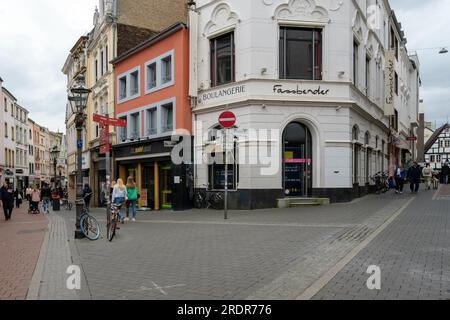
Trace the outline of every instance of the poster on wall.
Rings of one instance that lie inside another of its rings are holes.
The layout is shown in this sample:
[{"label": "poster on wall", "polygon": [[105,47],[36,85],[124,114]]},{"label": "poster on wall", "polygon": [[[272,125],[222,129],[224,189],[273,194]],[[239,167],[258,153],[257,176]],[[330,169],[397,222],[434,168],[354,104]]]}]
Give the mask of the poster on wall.
[{"label": "poster on wall", "polygon": [[146,189],[142,189],[140,195],[140,201],[141,207],[148,207],[148,190]]}]

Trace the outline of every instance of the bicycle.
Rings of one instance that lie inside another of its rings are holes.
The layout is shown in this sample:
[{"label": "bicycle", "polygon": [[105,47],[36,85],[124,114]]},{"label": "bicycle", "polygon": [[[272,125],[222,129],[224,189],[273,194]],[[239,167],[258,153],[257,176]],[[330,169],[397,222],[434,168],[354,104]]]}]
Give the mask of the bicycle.
[{"label": "bicycle", "polygon": [[196,193],[194,197],[194,202],[195,208],[200,209],[207,209],[212,208],[216,210],[221,210],[224,206],[224,199],[221,192],[207,192],[206,189],[201,189],[196,192]]},{"label": "bicycle", "polygon": [[63,199],[62,202],[62,206],[63,210],[71,211],[73,207],[72,203],[67,199]]},{"label": "bicycle", "polygon": [[118,229],[117,225],[120,223],[119,218],[119,214],[118,216],[119,211],[123,205],[123,203],[119,203],[121,204],[112,204],[111,207],[111,220],[107,227],[107,237],[110,243],[112,241],[116,234],[116,230]]},{"label": "bicycle", "polygon": [[89,211],[85,203],[85,199],[92,194],[87,194],[81,201],[83,201],[83,210],[80,219],[80,225],[82,233],[84,234],[86,238],[92,241],[97,241],[100,237],[100,227],[98,222],[94,217],[89,214]]},{"label": "bicycle", "polygon": [[388,176],[385,172],[379,172],[370,178],[374,181],[376,186],[376,193],[379,194],[388,192],[390,189],[389,183]]}]

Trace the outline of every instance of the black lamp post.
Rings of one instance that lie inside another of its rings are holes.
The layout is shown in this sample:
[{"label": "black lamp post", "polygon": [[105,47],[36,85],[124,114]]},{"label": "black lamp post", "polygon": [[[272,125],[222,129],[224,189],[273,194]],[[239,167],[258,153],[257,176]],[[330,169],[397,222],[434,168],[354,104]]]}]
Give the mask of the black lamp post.
[{"label": "black lamp post", "polygon": [[60,151],[57,146],[54,146],[54,147],[50,149],[50,156],[53,161],[54,171],[54,188],[56,191],[57,185],[57,159],[59,158],[60,152]]},{"label": "black lamp post", "polygon": [[78,239],[85,238],[81,231],[80,224],[80,219],[83,208],[83,187],[82,164],[82,151],[83,147],[82,132],[84,128],[87,117],[85,112],[89,95],[91,90],[86,88],[84,75],[79,75],[75,84],[70,91],[68,99],[70,103],[72,112],[75,116],[75,122],[77,133],[77,181],[76,204],[76,225],[75,238]]}]

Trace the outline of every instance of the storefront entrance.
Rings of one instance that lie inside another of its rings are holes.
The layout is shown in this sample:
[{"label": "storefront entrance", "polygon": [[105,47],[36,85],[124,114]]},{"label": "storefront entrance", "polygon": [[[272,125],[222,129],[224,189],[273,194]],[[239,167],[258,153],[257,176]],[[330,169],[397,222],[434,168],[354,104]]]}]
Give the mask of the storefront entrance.
[{"label": "storefront entrance", "polygon": [[293,122],[287,126],[283,134],[283,179],[285,194],[288,197],[308,197],[312,195],[312,171],[313,167],[312,148],[312,138],[311,133],[307,126],[297,122]]},{"label": "storefront entrance", "polygon": [[159,161],[157,162],[153,162],[138,164],[126,165],[122,166],[124,179],[124,183],[127,183],[126,178],[130,177],[134,177],[138,186],[140,197],[139,203],[142,208],[149,208],[155,210],[164,209],[171,210],[173,207],[172,203],[173,187],[173,182],[172,165],[170,161]]}]

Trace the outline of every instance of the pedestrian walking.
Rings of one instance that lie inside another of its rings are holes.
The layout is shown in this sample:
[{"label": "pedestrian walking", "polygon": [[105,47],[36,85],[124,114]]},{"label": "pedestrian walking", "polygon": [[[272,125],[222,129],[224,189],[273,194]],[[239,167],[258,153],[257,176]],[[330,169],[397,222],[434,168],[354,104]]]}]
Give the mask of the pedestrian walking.
[{"label": "pedestrian walking", "polygon": [[89,185],[90,184],[85,184],[85,185],[83,189],[83,196],[87,210],[88,209],[89,211],[90,205],[92,194],[92,190]]},{"label": "pedestrian walking", "polygon": [[404,185],[406,178],[407,174],[405,169],[404,169],[402,165],[399,165],[395,171],[396,190],[397,195],[398,194],[402,194],[404,189]]},{"label": "pedestrian walking", "polygon": [[421,169],[417,162],[414,162],[412,166],[408,169],[407,178],[409,180],[410,184],[411,193],[418,193],[419,189],[420,189],[421,177]]},{"label": "pedestrian walking", "polygon": [[20,206],[22,202],[22,192],[17,189],[16,190],[14,193],[14,196],[17,210],[18,209],[20,209]]},{"label": "pedestrian walking", "polygon": [[30,207],[31,211],[36,212],[38,212],[39,208],[39,203],[41,200],[41,193],[37,186],[34,186],[30,198]]},{"label": "pedestrian walking", "polygon": [[29,185],[26,189],[26,200],[29,202],[31,202],[31,194],[33,190]]},{"label": "pedestrian walking", "polygon": [[428,162],[426,165],[423,169],[422,172],[422,176],[424,177],[426,189],[430,191],[432,186],[433,170]]},{"label": "pedestrian walking", "polygon": [[126,217],[123,222],[128,222],[130,217],[130,207],[132,211],[132,222],[136,222],[137,208],[138,192],[136,184],[133,177],[129,177],[127,180],[127,184],[126,186],[127,192],[126,211]]},{"label": "pedestrian walking", "polygon": [[50,187],[46,184],[45,183],[41,191],[41,199],[43,203],[43,207],[44,213],[50,214],[49,213],[51,212],[49,211],[50,205],[50,200],[52,197],[52,193]]},{"label": "pedestrian walking", "polygon": [[5,219],[5,221],[7,221],[11,220],[13,210],[14,206],[14,192],[12,184],[8,182],[6,182],[2,187],[0,190],[0,197],[2,202]]},{"label": "pedestrian walking", "polygon": [[445,184],[449,184],[450,169],[449,162],[447,161],[442,168],[441,173],[441,183]]},{"label": "pedestrian walking", "polygon": [[123,205],[127,199],[127,190],[125,185],[122,179],[118,179],[116,184],[113,189],[112,195],[112,199],[113,205],[119,206],[120,204],[120,207],[118,211],[118,219],[123,223],[124,223],[122,212],[121,210]]}]

